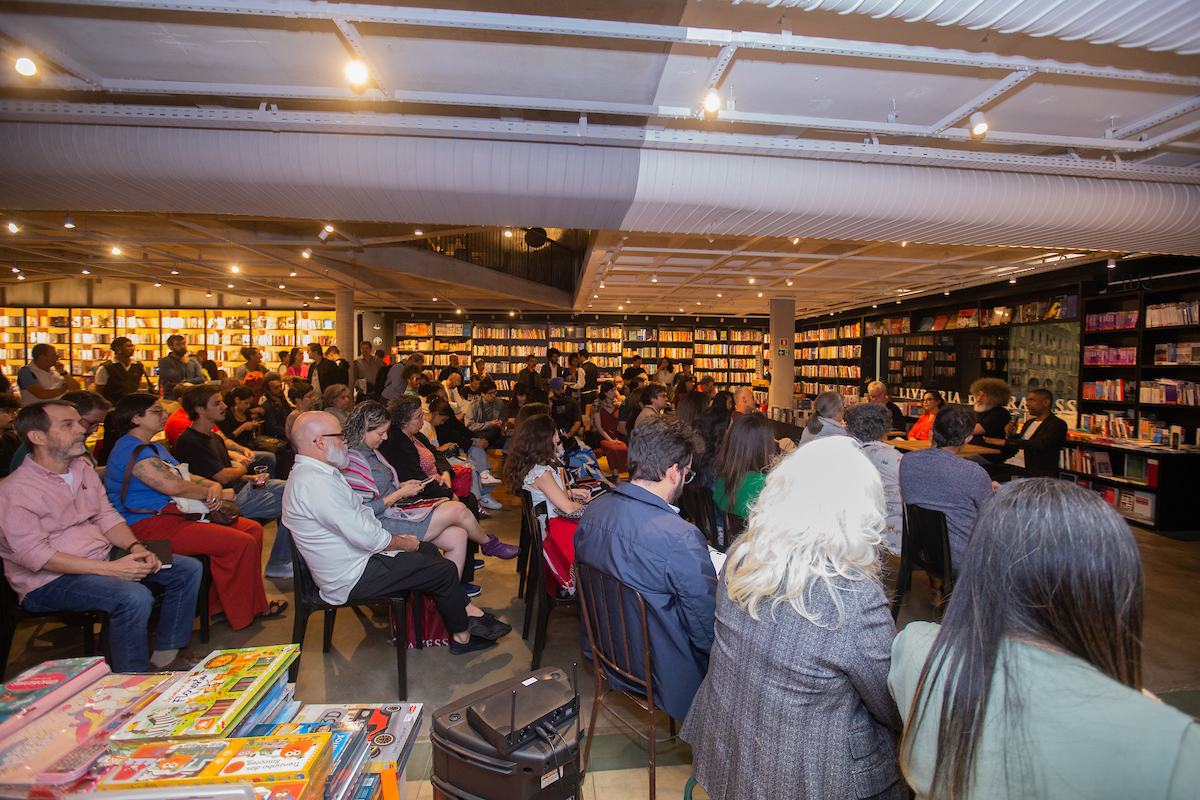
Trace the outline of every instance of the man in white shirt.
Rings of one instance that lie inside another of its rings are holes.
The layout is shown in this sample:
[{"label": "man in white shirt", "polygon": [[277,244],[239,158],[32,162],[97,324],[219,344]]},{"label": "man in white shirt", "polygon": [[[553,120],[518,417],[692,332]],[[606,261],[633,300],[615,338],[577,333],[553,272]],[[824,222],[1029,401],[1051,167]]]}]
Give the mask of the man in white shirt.
[{"label": "man in white shirt", "polygon": [[297,454],[283,498],[283,520],[292,533],[293,539],[310,570],[324,600],[339,605],[364,597],[383,596],[409,590],[431,595],[451,637],[450,652],[457,655],[491,648],[496,640],[511,631],[511,627],[470,603],[462,590],[455,565],[441,556],[436,547],[413,536],[388,534],[371,511],[352,490],[340,471],[350,465],[340,421],[327,412],[306,412],[296,420],[291,438]]},{"label": "man in white shirt", "polygon": [[461,372],[451,372],[443,382],[442,382],[447,394],[447,399],[456,417],[461,421],[463,418],[470,402],[463,398],[459,391],[463,378]]},{"label": "man in white shirt", "polygon": [[33,347],[31,360],[18,371],[17,381],[21,396],[22,405],[26,407],[60,397],[67,392],[80,389],[78,382],[66,372],[60,360],[58,352],[54,346],[46,343],[39,343]]}]

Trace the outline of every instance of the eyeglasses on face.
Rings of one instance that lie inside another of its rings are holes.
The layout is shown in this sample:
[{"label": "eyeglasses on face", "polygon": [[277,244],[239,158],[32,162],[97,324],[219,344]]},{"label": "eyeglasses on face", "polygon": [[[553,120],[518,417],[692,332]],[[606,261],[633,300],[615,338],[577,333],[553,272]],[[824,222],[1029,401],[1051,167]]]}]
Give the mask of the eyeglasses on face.
[{"label": "eyeglasses on face", "polygon": [[338,438],[345,439],[345,435],[342,431],[337,433],[331,433],[318,435],[314,441],[315,444],[317,440],[324,438]]}]

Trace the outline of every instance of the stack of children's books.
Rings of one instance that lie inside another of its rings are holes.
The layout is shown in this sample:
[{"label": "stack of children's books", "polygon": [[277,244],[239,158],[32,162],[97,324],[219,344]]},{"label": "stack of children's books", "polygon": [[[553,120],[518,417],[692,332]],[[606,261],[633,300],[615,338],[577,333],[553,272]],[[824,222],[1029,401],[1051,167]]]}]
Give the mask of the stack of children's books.
[{"label": "stack of children's books", "polygon": [[261,800],[380,800],[387,782],[396,787],[420,725],[422,704],[305,706],[293,698],[295,686],[287,682],[287,669],[300,653],[297,645],[282,645],[213,652],[188,673],[112,674],[101,658],[49,661],[19,676],[0,690],[0,797],[60,800],[70,795],[111,790],[154,789],[201,784],[249,783]]}]

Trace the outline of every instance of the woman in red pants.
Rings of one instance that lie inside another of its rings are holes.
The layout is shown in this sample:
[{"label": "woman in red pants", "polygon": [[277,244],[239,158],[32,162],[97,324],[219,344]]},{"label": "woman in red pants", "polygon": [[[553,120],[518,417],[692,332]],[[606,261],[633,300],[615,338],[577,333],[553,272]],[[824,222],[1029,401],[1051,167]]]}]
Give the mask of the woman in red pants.
[{"label": "woman in red pants", "polygon": [[615,477],[626,470],[628,452],[627,443],[618,430],[618,414],[616,406],[616,384],[611,381],[605,381],[600,386],[592,417],[592,430],[596,431],[599,437],[598,451],[607,457],[610,473]]},{"label": "woman in red pants", "polygon": [[159,398],[143,392],[122,398],[114,413],[117,439],[104,474],[107,497],[139,539],[171,539],[173,553],[210,556],[213,582],[208,614],[225,614],[234,631],[246,627],[258,616],[277,616],[287,607],[286,601],[267,602],[261,577],[262,525],[242,517],[229,526],[192,520],[180,515],[171,497],[176,496],[201,500],[210,508],[218,507],[222,498],[232,499],[232,493],[215,482],[200,478],[183,479],[173,468],[178,463],[162,444],[151,441],[163,428],[166,417]]}]

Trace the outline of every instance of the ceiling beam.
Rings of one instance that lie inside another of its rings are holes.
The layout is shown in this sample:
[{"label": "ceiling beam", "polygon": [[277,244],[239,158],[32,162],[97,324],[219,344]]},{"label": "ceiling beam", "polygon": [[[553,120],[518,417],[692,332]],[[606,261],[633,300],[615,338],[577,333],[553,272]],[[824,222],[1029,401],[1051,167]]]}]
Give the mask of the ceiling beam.
[{"label": "ceiling beam", "polygon": [[0,32],[18,42],[46,61],[54,65],[95,89],[104,89],[105,80],[100,75],[30,32],[19,16],[11,14],[0,14]]},{"label": "ceiling beam", "polygon": [[369,75],[381,93],[389,100],[394,99],[394,93],[389,87],[388,82],[384,81],[382,74],[374,65],[373,60],[368,57],[365,44],[358,30],[353,24],[343,17],[335,16],[333,22],[345,41],[359,61],[366,65]]},{"label": "ceiling beam", "polygon": [[1001,96],[1022,83],[1034,74],[1032,71],[1022,70],[1010,74],[987,90],[968,101],[931,126],[935,134],[943,132],[957,122]]},{"label": "ceiling beam", "polygon": [[1110,132],[1112,138],[1120,139],[1135,134],[1192,111],[1200,109],[1200,95],[1186,99],[1167,108],[1163,109],[1122,127],[1114,129]]}]

